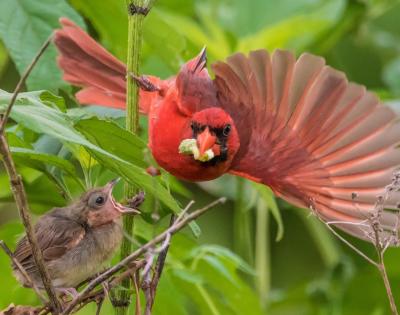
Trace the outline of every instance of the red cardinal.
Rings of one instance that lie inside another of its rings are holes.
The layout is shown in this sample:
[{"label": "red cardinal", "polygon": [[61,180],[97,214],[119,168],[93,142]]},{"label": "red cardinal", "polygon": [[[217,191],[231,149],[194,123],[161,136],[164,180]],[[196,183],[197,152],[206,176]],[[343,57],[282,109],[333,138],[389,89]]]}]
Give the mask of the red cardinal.
[{"label": "red cardinal", "polygon": [[[346,221],[338,226],[354,235],[367,239],[365,227],[354,223],[365,220],[373,210],[378,196],[386,193],[385,186],[390,184],[396,168],[400,163],[400,151],[395,148],[400,141],[400,125],[391,109],[380,104],[376,96],[361,86],[347,81],[343,73],[326,66],[323,58],[304,53],[297,59],[288,51],[277,50],[271,55],[265,50],[252,51],[248,56],[238,53],[211,66],[216,78],[211,80],[206,68],[206,55],[204,49],[198,56],[186,63],[175,77],[164,80],[153,77],[141,81],[141,87],[151,91],[140,90],[140,106],[142,113],[149,114],[149,145],[158,164],[180,179],[192,181],[212,180],[226,173],[238,175],[269,186],[279,196],[300,207],[314,207],[320,216],[327,221]],[[75,96],[83,104],[97,104],[118,108],[125,108],[126,67],[71,21],[62,18],[62,29],[57,31],[55,41],[60,54],[58,60],[66,81],[84,88]],[[383,228],[391,231],[397,223],[397,215],[386,210],[380,217]],[[389,199],[390,206],[395,207],[395,201]]]}]

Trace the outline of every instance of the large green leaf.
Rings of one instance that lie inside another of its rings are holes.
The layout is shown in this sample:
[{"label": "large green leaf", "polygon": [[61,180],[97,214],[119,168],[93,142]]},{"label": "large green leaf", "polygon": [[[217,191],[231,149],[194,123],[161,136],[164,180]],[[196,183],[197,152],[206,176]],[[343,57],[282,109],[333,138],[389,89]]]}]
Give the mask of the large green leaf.
[{"label": "large green leaf", "polygon": [[[146,173],[145,169],[133,164],[134,161],[126,161],[121,157],[107,151],[107,145],[112,142],[116,143],[122,139],[127,140],[125,131],[121,128],[119,133],[109,134],[111,141],[104,141],[104,130],[104,125],[98,129],[96,129],[92,135],[92,139],[96,139],[97,143],[105,144],[104,148],[97,145],[91,142],[84,136],[74,128],[72,120],[65,114],[56,109],[40,103],[34,98],[30,97],[28,93],[22,93],[18,99],[18,104],[13,109],[11,116],[15,121],[36,132],[46,134],[59,139],[61,142],[85,147],[88,150],[95,156],[97,160],[121,176],[132,184],[145,190],[153,194],[169,208],[175,212],[180,212],[180,207],[165,188],[155,179]],[[10,94],[0,90],[0,110],[5,107],[9,100]],[[136,146],[126,147],[123,156],[125,159],[128,155],[127,150],[134,150],[143,145],[141,141]],[[132,143],[139,140],[132,135]],[[114,149],[114,153],[119,150]]]},{"label": "large green leaf", "polygon": [[[52,32],[55,29],[59,27],[58,19],[63,16],[67,17],[76,22],[83,27],[84,25],[82,18],[63,0],[2,0],[0,3],[0,36],[5,45],[19,72],[22,73],[31,62],[41,46]],[[28,79],[27,86],[31,89],[48,89],[55,90],[64,84],[61,79],[61,74],[56,65],[56,52],[54,47],[50,47],[39,62]]]},{"label": "large green leaf", "polygon": [[75,128],[83,134],[93,143],[102,148],[106,148],[107,151],[123,159],[143,168],[149,166],[145,162],[145,150],[147,150],[146,144],[137,136],[122,128],[112,121],[101,120],[95,117],[92,118],[80,120],[75,124]]}]

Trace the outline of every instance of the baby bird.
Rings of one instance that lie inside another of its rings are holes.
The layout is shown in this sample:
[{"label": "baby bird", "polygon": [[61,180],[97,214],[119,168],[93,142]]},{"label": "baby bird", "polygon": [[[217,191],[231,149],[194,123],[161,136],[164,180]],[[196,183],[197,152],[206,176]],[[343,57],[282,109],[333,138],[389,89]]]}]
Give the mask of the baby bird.
[{"label": "baby bird", "polygon": [[[135,214],[141,214],[137,209],[125,207],[115,201],[112,195],[113,188],[119,179],[109,182],[105,187],[92,189],[85,193],[73,204],[63,208],[55,208],[39,218],[34,228],[39,246],[42,252],[45,263],[54,287],[61,292],[69,292],[80,283],[99,272],[121,243],[123,235],[121,215],[126,213]],[[30,245],[25,235],[18,243],[14,255],[15,259],[19,262],[29,275],[31,279],[38,288],[44,288],[32,255]],[[30,284],[14,264],[13,268],[16,279],[28,288]],[[139,206],[144,200],[144,194],[138,194],[132,201],[133,207]]]}]

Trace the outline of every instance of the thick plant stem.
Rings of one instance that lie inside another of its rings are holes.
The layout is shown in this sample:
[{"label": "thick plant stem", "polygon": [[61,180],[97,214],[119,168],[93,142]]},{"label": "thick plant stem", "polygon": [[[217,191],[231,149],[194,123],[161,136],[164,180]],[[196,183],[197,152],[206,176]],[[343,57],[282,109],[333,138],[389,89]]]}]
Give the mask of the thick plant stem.
[{"label": "thick plant stem", "polygon": [[[142,42],[142,26],[145,15],[135,12],[130,8],[142,8],[144,4],[144,0],[133,0],[127,2],[128,8],[128,41],[127,64],[127,73],[131,73],[138,76],[139,70],[140,54]],[[139,91],[138,87],[129,74],[127,77],[127,93],[126,98],[127,102],[126,107],[126,129],[133,133],[137,133],[139,120]],[[121,315],[127,314],[130,302],[130,294],[131,280],[128,278],[121,283],[124,289],[117,292],[117,301],[120,302],[116,306],[116,314]],[[126,238],[124,238],[121,248],[121,259],[124,259],[132,250],[132,243]],[[133,228],[134,220],[132,216],[125,216],[123,223],[126,233],[131,236],[133,235]],[[135,187],[127,184],[125,187],[125,199],[128,199],[135,194]]]}]

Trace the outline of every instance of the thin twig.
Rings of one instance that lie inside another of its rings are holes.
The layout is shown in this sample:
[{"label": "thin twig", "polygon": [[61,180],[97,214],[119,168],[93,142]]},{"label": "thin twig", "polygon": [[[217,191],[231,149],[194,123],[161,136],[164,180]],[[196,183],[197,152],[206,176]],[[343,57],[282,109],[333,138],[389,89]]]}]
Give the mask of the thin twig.
[{"label": "thin twig", "polygon": [[377,267],[383,280],[389,301],[390,307],[393,315],[398,315],[397,307],[394,298],[389,279],[388,278],[384,261],[384,252],[387,248],[387,244],[382,245],[380,241],[380,234],[379,232],[380,228],[379,221],[375,222],[371,221],[371,226],[374,232],[375,240],[374,244],[376,249],[378,258],[378,262]]},{"label": "thin twig", "polygon": [[383,252],[378,252],[378,257],[379,263],[378,268],[382,278],[384,282],[385,287],[389,300],[391,310],[393,315],[398,315],[397,307],[395,302],[390,283],[386,270],[386,268],[384,262]]},{"label": "thin twig", "polygon": [[369,257],[359,249],[356,247],[343,237],[330,226],[330,224],[324,221],[322,221],[333,234],[340,240],[344,243],[350,248],[363,258],[368,262],[376,267],[378,267],[378,265],[374,260]]},{"label": "thin twig", "polygon": [[141,313],[141,308],[140,295],[139,284],[138,286],[139,278],[139,274],[138,269],[133,275],[133,280],[135,291],[136,300],[135,307],[135,315],[140,315]]},{"label": "thin twig", "polygon": [[177,222],[181,221],[183,217],[184,217],[191,207],[195,202],[194,200],[191,200],[186,206],[180,213],[178,217],[177,217],[175,222]]},{"label": "thin twig", "polygon": [[69,314],[74,308],[77,304],[81,302],[87,294],[88,294],[98,285],[109,278],[142,255],[149,251],[151,249],[157,244],[164,241],[168,234],[172,235],[179,231],[183,228],[189,223],[197,218],[206,212],[210,209],[217,205],[225,202],[226,198],[222,197],[213,202],[208,205],[189,214],[179,222],[175,222],[172,226],[151,240],[126,257],[117,264],[107,270],[94,279],[88,284],[84,290],[82,290],[78,296],[70,302],[63,312],[63,315]]},{"label": "thin twig", "polygon": [[99,315],[100,315],[101,309],[104,302],[105,296],[105,295],[97,302],[96,313],[94,314]]},{"label": "thin twig", "polygon": [[14,264],[16,266],[27,282],[27,283],[35,292],[38,296],[42,303],[45,304],[47,303],[47,299],[36,285],[24,268],[14,256],[9,248],[3,240],[0,240],[0,246],[4,251],[10,258]]},{"label": "thin twig", "polygon": [[[152,309],[154,304],[156,292],[158,285],[164,266],[166,258],[168,253],[170,242],[170,237],[166,237],[165,242],[165,246],[163,243],[163,248],[159,254],[157,260],[154,273],[148,288],[149,292],[148,297],[146,304],[145,315],[151,315]],[[170,222],[169,227],[172,227],[175,222],[175,215],[171,215],[171,219]],[[192,203],[188,203],[190,204],[185,208],[188,209]]]},{"label": "thin twig", "polygon": [[20,216],[24,225],[26,233],[35,263],[37,267],[43,283],[43,285],[49,297],[52,308],[55,313],[59,313],[62,309],[61,305],[57,298],[56,293],[53,287],[48,273],[45,267],[42,253],[38,245],[36,237],[31,222],[29,206],[26,194],[21,176],[17,172],[4,132],[10,114],[16,100],[19,92],[31,71],[50,43],[52,36],[50,36],[43,45],[27,69],[22,76],[15,90],[8,106],[2,119],[0,127],[0,153],[3,159],[4,165],[9,177],[12,190]]}]

